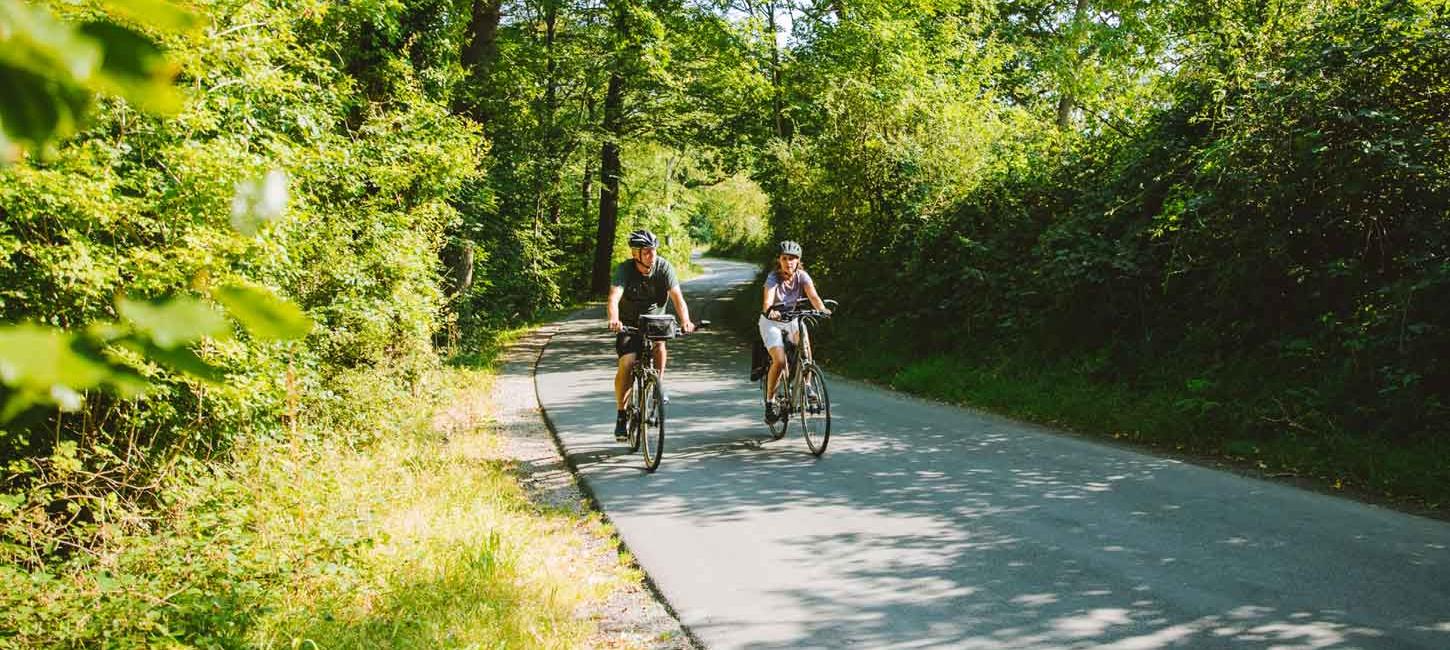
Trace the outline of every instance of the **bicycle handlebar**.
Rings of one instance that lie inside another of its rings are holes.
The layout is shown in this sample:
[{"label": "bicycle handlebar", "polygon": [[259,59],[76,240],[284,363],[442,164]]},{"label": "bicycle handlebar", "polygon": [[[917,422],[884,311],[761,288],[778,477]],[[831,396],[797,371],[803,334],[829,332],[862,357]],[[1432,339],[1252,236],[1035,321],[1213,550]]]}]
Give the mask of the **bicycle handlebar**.
[{"label": "bicycle handlebar", "polygon": [[781,312],[782,317],[787,320],[801,317],[818,318],[829,318],[833,315],[831,312],[816,310],[812,309],[810,310],[797,310]]},{"label": "bicycle handlebar", "polygon": [[[620,333],[638,333],[641,331],[638,327],[621,324]],[[696,330],[709,329],[711,325],[711,321],[707,320],[701,320],[694,323]],[[684,330],[683,327],[676,327],[673,338],[677,338],[685,336],[690,333]]]},{"label": "bicycle handlebar", "polygon": [[[772,306],[767,312],[775,311],[782,317],[776,322],[784,322],[803,317],[824,319],[832,317],[832,312],[812,309],[798,309],[799,304],[808,303],[807,299],[803,298],[794,305],[788,308],[783,302]],[[829,299],[822,300],[830,309],[838,305],[837,301]]]}]

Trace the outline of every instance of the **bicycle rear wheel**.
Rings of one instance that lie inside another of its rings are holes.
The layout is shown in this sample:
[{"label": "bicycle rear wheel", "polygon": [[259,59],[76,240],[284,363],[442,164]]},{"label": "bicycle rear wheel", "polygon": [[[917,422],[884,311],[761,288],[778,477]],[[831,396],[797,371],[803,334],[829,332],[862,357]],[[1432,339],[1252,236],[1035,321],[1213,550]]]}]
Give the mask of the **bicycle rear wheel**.
[{"label": "bicycle rear wheel", "polygon": [[651,472],[656,470],[662,460],[665,432],[665,408],[663,397],[658,388],[658,380],[652,376],[644,382],[640,434],[641,447],[645,469]]},{"label": "bicycle rear wheel", "polygon": [[830,403],[825,379],[820,368],[813,363],[803,364],[802,374],[804,388],[799,412],[803,434],[811,453],[816,456],[823,454],[829,441],[831,429]]},{"label": "bicycle rear wheel", "polygon": [[[780,416],[774,423],[767,421],[767,426],[773,440],[780,440],[785,434],[789,424],[789,417]],[[767,394],[768,380],[768,374],[761,377],[760,381],[762,398],[762,407],[770,403],[772,396]],[[784,383],[786,378],[783,373],[777,383],[776,395],[783,395],[785,391]]]}]

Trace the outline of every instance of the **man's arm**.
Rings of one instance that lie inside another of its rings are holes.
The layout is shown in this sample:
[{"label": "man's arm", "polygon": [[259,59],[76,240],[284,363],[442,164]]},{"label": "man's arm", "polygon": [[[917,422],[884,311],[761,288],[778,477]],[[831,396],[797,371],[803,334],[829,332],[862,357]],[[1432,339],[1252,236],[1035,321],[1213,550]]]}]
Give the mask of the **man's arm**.
[{"label": "man's arm", "polygon": [[681,288],[677,285],[668,290],[670,297],[675,307],[676,312],[682,322],[682,326],[687,333],[694,332],[695,326],[690,317]]},{"label": "man's arm", "polygon": [[607,325],[610,330],[616,332],[620,331],[622,324],[619,318],[619,302],[623,293],[623,286],[611,286],[608,296],[606,309],[607,313]]}]

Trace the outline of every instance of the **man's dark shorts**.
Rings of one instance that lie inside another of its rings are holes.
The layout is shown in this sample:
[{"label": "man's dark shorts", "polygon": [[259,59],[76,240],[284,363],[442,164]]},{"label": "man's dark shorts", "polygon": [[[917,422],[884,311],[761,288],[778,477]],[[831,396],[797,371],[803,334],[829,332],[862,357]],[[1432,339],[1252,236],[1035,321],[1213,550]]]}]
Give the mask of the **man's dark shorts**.
[{"label": "man's dark shorts", "polygon": [[635,332],[629,333],[621,332],[617,334],[616,343],[616,351],[618,357],[622,357],[628,354],[639,354],[643,352],[645,338],[643,334],[639,332]]}]

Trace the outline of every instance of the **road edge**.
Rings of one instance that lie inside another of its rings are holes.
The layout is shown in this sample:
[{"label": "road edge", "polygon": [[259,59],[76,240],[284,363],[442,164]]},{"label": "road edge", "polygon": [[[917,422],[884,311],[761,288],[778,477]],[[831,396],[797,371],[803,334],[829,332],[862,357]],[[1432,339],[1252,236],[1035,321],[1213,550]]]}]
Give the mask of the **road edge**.
[{"label": "road edge", "polygon": [[613,531],[612,536],[626,563],[641,573],[645,591],[676,624],[691,648],[706,648],[692,629],[681,620],[678,612],[659,588],[650,573],[639,563],[635,554],[629,550],[627,543],[617,532],[617,528],[606,511],[601,508],[592,488],[580,473],[577,466],[569,457],[564,448],[556,426],[539,394],[537,376],[538,365],[557,332],[560,321],[573,319],[595,307],[573,311],[559,320],[540,327],[538,331],[544,339],[533,361],[529,366],[530,378],[533,388],[533,396],[540,418],[548,432],[555,453],[563,466],[567,468],[582,496],[586,508],[597,514]]}]

